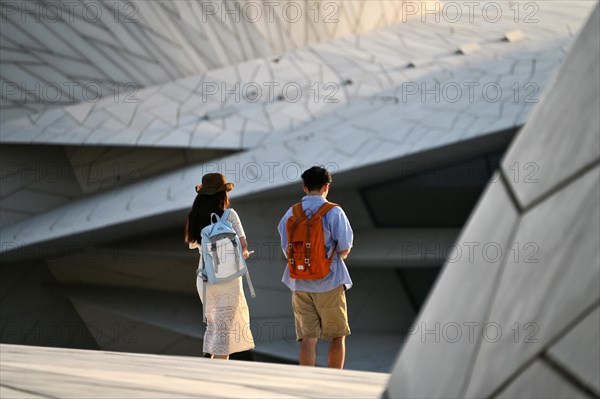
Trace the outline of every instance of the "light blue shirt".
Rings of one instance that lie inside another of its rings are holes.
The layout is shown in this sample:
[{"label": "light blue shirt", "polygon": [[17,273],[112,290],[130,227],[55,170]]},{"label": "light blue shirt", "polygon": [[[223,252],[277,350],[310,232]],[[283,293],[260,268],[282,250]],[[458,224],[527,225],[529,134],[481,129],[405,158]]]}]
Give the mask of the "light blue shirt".
[{"label": "light blue shirt", "polygon": [[[336,253],[332,261],[329,274],[322,279],[318,280],[307,280],[291,279],[287,264],[283,276],[282,281],[291,291],[316,292],[326,292],[338,287],[343,284],[349,289],[353,286],[347,267],[344,262],[337,253],[352,248],[353,238],[353,232],[349,222],[343,210],[339,207],[335,207],[326,213],[322,220],[325,245],[328,256],[330,256],[334,245],[337,241]],[[326,199],[318,195],[308,195],[302,198],[303,211],[311,210],[312,214],[316,213],[320,206],[326,202]],[[278,229],[281,239],[281,246],[284,253],[287,257],[287,243],[286,222],[292,215],[292,208],[290,208],[283,217],[278,225]]]}]

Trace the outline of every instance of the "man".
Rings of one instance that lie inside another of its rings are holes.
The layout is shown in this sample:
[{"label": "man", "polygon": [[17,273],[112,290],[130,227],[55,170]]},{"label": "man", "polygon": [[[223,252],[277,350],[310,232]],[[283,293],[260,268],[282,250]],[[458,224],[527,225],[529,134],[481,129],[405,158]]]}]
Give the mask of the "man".
[{"label": "man", "polygon": [[[351,288],[352,281],[344,261],[350,252],[353,241],[353,234],[349,221],[340,206],[334,206],[322,216],[322,231],[327,257],[331,259],[329,273],[320,279],[312,279],[292,278],[290,268],[286,267],[282,281],[292,292],[292,304],[294,313],[297,339],[300,343],[299,365],[316,366],[316,347],[319,338],[330,341],[328,357],[328,366],[334,368],[343,368],[345,357],[345,337],[350,334],[347,313],[345,291]],[[331,175],[325,168],[315,166],[302,173],[304,196],[301,203],[303,212],[309,217],[317,214],[318,209],[325,203],[332,180]],[[288,221],[293,215],[293,208],[290,208],[283,217],[278,226],[283,251],[288,256]]]}]

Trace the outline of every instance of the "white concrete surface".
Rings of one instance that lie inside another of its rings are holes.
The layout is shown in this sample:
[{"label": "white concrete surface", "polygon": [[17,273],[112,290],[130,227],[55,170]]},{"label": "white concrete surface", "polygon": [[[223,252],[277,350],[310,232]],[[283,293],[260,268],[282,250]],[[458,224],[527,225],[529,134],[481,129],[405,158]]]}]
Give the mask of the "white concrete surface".
[{"label": "white concrete surface", "polygon": [[379,398],[390,375],[382,373],[363,372],[239,361],[223,361],[200,358],[152,355],[13,345],[1,344],[0,349],[0,395],[3,399],[60,397],[65,398],[196,398],[201,397],[214,398]]},{"label": "white concrete surface", "polygon": [[[26,1],[3,2],[2,39],[0,78],[2,82],[3,106],[0,111],[3,118],[19,117],[69,102],[82,102],[84,110],[91,108],[87,98],[110,97],[118,93],[131,93],[131,87],[147,87],[260,57],[274,56],[291,49],[338,37],[357,34],[386,26],[403,19],[403,2],[384,0],[316,0],[310,3],[294,1],[243,0],[235,2],[218,0],[214,1],[154,1],[77,4],[60,2],[32,4]],[[122,108],[115,110],[121,115],[129,112]],[[58,95],[51,89],[46,93],[48,87],[59,88]],[[62,84],[70,81],[71,87]]]}]

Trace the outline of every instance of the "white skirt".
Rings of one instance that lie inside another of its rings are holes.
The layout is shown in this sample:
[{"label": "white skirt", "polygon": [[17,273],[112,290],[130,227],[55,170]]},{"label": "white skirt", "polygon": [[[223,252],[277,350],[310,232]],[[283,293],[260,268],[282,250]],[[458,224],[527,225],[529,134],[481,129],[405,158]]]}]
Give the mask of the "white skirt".
[{"label": "white skirt", "polygon": [[226,283],[213,285],[204,282],[198,276],[196,283],[199,296],[203,298],[203,290],[206,289],[206,297],[205,312],[207,323],[207,327],[204,337],[203,352],[215,355],[226,355],[255,348],[252,332],[250,328],[249,311],[243,289],[242,277]]}]

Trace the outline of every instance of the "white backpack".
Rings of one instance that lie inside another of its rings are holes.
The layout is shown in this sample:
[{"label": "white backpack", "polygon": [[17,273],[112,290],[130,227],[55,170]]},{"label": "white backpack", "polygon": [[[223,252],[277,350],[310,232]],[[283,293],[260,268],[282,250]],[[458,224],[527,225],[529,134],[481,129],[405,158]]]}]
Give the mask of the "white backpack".
[{"label": "white backpack", "polygon": [[[201,244],[202,250],[201,267],[199,266],[197,273],[202,279],[209,284],[219,284],[231,281],[241,276],[246,275],[247,280],[252,298],[256,297],[247,266],[243,256],[241,242],[231,223],[227,220],[230,210],[226,209],[221,217],[214,213],[211,214],[211,224],[203,228],[201,232]],[[205,301],[206,290],[204,288],[202,302],[205,309]]]}]

